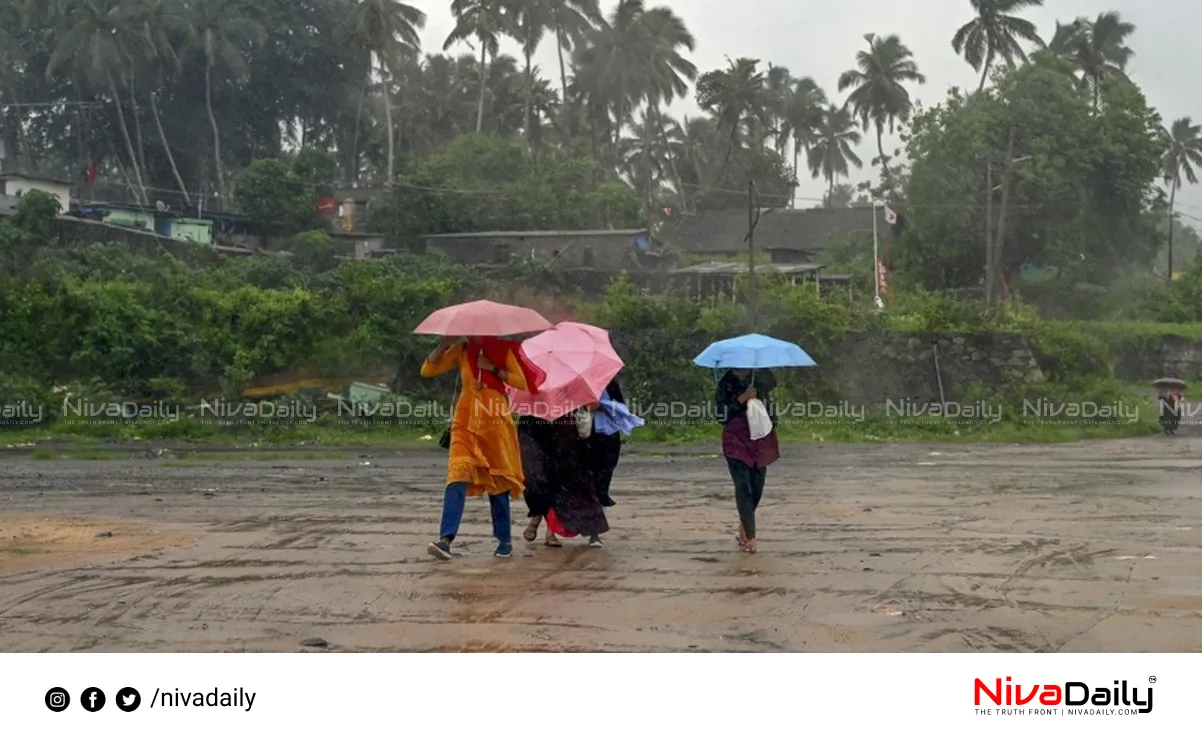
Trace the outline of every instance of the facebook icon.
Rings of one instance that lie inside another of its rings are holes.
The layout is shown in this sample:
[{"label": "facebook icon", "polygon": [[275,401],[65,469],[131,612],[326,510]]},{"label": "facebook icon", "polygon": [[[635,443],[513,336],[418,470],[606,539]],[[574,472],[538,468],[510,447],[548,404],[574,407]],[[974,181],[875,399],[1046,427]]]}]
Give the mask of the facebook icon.
[{"label": "facebook icon", "polygon": [[92,712],[98,711],[104,707],[106,700],[104,692],[100,689],[96,687],[89,687],[82,692],[81,699],[81,704],[87,711]]}]

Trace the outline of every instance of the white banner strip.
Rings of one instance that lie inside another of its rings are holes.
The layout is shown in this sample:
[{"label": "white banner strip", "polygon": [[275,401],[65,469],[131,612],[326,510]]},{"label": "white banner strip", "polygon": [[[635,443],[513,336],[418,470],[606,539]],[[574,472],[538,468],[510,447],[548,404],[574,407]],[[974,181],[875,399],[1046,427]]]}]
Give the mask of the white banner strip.
[{"label": "white banner strip", "polygon": [[1188,654],[994,655],[745,654],[675,655],[633,654],[568,655],[500,654],[238,654],[9,654],[0,659],[0,712],[12,740],[102,741],[239,741],[454,740],[527,743],[548,738],[570,742],[795,740],[818,737],[838,740],[889,741],[916,734],[924,740],[1063,741],[1079,735],[1091,742],[1145,740],[1191,731],[1202,682],[1196,656]]}]

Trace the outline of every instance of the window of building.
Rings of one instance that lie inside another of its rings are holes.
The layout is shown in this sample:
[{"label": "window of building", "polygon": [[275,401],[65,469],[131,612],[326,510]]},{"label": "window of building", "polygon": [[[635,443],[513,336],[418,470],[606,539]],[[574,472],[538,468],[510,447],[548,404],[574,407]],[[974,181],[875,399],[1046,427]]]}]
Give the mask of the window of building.
[{"label": "window of building", "polygon": [[594,267],[595,263],[594,253],[592,247],[587,247],[582,249],[582,266],[590,268]]},{"label": "window of building", "polygon": [[508,245],[499,244],[495,246],[496,250],[496,263],[501,264],[508,264],[510,261],[510,250]]}]

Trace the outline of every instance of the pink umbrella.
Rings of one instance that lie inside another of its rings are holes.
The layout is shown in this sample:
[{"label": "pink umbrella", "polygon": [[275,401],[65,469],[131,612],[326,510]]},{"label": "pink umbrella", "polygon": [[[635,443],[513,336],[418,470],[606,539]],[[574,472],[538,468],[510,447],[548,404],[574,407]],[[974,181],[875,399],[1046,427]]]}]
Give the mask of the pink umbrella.
[{"label": "pink umbrella", "polygon": [[552,421],[590,403],[598,401],[602,392],[625,365],[610,343],[608,331],[594,326],[572,322],[561,322],[552,329],[524,341],[522,349],[533,364],[545,371],[547,377],[535,394],[510,388],[508,389],[513,412]]},{"label": "pink umbrella", "polygon": [[544,331],[551,328],[552,324],[537,312],[531,309],[483,300],[443,308],[432,313],[412,332],[416,334],[444,336],[448,337],[465,336],[499,337]]}]

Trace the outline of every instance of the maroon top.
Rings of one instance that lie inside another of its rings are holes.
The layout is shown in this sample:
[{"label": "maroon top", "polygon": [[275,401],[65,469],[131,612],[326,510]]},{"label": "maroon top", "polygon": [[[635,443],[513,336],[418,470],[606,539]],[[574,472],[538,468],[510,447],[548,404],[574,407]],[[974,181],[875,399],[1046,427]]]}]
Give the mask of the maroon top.
[{"label": "maroon top", "polygon": [[754,468],[765,468],[779,459],[779,444],[775,428],[764,438],[754,441],[750,437],[749,423],[746,414],[733,416],[723,428],[722,447],[724,456],[740,461]]}]

